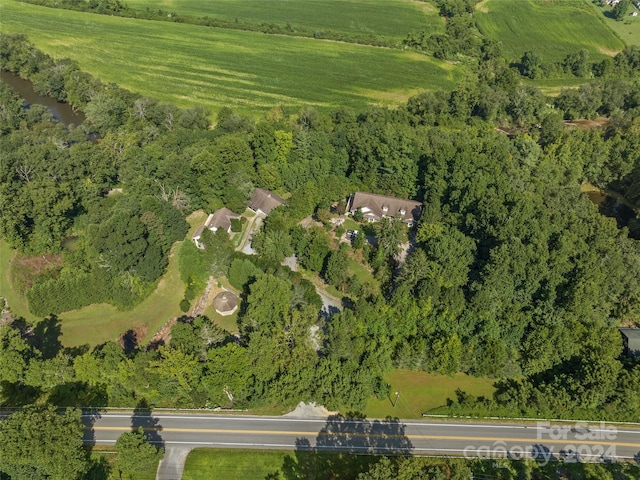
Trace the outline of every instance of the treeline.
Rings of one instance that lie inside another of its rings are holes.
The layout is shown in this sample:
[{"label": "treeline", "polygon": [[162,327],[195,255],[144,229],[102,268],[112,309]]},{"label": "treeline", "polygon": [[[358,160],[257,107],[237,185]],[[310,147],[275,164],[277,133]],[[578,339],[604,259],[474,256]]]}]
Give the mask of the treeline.
[{"label": "treeline", "polygon": [[27,3],[53,8],[57,8],[130,18],[197,25],[208,27],[230,29],[272,34],[285,35],[309,38],[331,40],[366,45],[391,48],[398,48],[400,42],[374,33],[355,33],[339,32],[324,28],[314,29],[287,22],[283,24],[268,22],[255,23],[236,19],[232,21],[206,16],[185,15],[178,12],[147,8],[143,10],[129,7],[126,3],[119,0],[23,0]]},{"label": "treeline", "polygon": [[[198,110],[181,111],[146,98],[136,98],[108,85],[96,107],[87,102],[88,127],[99,124],[103,137],[96,145],[52,122],[38,109],[24,110],[17,99],[5,91],[2,187],[5,191],[3,237],[27,251],[62,250],[65,263],[56,282],[77,275],[112,274],[112,293],[123,287],[141,299],[151,279],[162,272],[167,248],[186,231],[181,213],[200,208],[211,211],[223,206],[242,211],[254,187],[268,188],[288,198],[285,206],[274,209],[253,241],[259,255],[249,258],[236,253],[218,237],[203,240],[210,250],[200,251],[191,245],[181,247],[181,275],[187,286],[184,304],[191,302],[210,274],[221,271],[242,293],[239,342],[222,333],[211,339],[212,325],[203,319],[179,323],[191,340],[115,357],[129,374],[101,379],[76,377],[74,356],[60,359],[69,375],[56,384],[79,386],[78,399],[87,385],[102,383],[108,403],[130,405],[142,400],[158,405],[224,405],[232,401],[222,388],[228,387],[235,405],[291,404],[312,399],[333,407],[361,408],[372,395],[387,395],[384,375],[396,366],[448,374],[462,372],[507,380],[527,378],[525,403],[545,402],[551,412],[563,408],[554,398],[585,399],[577,404],[586,417],[619,419],[637,420],[640,414],[632,402],[623,408],[615,391],[627,377],[633,386],[640,375],[634,363],[621,359],[621,339],[614,326],[638,319],[640,260],[637,220],[624,230],[600,213],[578,189],[583,180],[603,187],[622,186],[632,200],[640,169],[636,80],[599,81],[576,90],[581,97],[592,93],[588,114],[611,117],[604,129],[566,130],[562,120],[576,115],[569,90],[551,100],[534,87],[520,84],[518,71],[488,49],[474,76],[452,91],[418,94],[398,109],[373,108],[357,113],[341,108],[324,115],[310,108],[294,113],[279,107],[257,121],[222,109],[215,128],[207,129]],[[370,244],[358,235],[351,246],[338,247],[329,217],[344,210],[344,198],[357,189],[423,201],[424,207],[407,258],[397,255],[407,236],[406,228],[391,220],[361,230],[378,241]],[[317,273],[345,294],[344,309],[329,320],[318,316],[318,300],[310,286],[279,263],[293,253],[304,268]],[[2,61],[19,71],[34,58],[61,63],[38,55],[20,36],[0,39]],[[364,260],[373,272],[375,286],[359,284],[345,273],[345,260]],[[36,287],[44,299],[66,294],[66,284],[55,284],[49,275]],[[59,241],[72,233],[79,239],[76,251],[63,251]],[[298,223],[310,214],[328,226],[303,228]],[[115,182],[123,187],[123,194],[104,195]],[[101,361],[102,347],[82,354]],[[502,398],[513,398],[517,390],[502,388]],[[569,383],[566,372],[579,372]],[[496,132],[497,124],[512,133]]]},{"label": "treeline", "polygon": [[525,52],[521,58],[513,64],[519,71],[522,76],[533,79],[550,78],[561,78],[569,75],[580,78],[606,78],[613,79],[633,77],[637,75],[640,65],[640,48],[632,44],[612,58],[608,57],[598,62],[590,62],[588,58],[588,52],[584,50],[569,54],[560,62],[545,63],[543,58],[533,50]]},{"label": "treeline", "polygon": [[417,50],[431,53],[435,58],[446,60],[461,55],[472,57],[479,57],[482,46],[498,43],[489,39],[483,39],[473,17],[475,6],[479,0],[437,0],[436,3],[439,8],[439,13],[446,23],[445,34],[432,34],[428,31],[410,32],[403,41],[403,46]]},{"label": "treeline", "polygon": [[483,36],[477,26],[474,16],[476,0],[438,0],[437,4],[441,15],[446,21],[446,29],[444,34],[432,34],[426,31],[412,32],[403,40],[403,46],[432,54],[435,57],[441,59],[469,58],[481,63],[490,59],[502,58],[523,77],[531,79],[558,78],[574,77],[587,79],[598,78],[615,79],[636,77],[640,66],[640,48],[633,45],[627,47],[613,58],[607,57],[599,61],[590,61],[587,51],[583,49],[569,54],[560,62],[548,62],[534,49],[526,51],[519,59],[509,59],[505,57],[502,46],[498,41]]}]

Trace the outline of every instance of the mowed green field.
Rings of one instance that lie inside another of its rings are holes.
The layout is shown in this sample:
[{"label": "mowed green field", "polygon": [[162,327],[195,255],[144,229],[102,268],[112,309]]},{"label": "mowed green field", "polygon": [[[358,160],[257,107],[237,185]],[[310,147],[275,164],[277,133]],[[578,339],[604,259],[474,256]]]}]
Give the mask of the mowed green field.
[{"label": "mowed green field", "polygon": [[533,50],[540,54],[544,62],[560,61],[568,54],[584,49],[589,53],[589,59],[594,60],[609,55],[614,55],[624,48],[624,44],[604,23],[584,0],[485,0],[476,6],[476,17],[479,28],[484,35],[502,41],[508,60],[518,60],[525,51]]},{"label": "mowed green field", "polygon": [[[284,460],[289,456],[293,456],[295,452],[289,451],[232,450],[214,449],[195,449],[188,454],[182,479],[185,480],[235,479],[251,479],[282,478],[278,473],[282,468]],[[271,473],[275,477],[268,477]]]},{"label": "mowed green field", "polygon": [[290,24],[297,27],[321,31],[330,30],[336,32],[355,34],[372,34],[400,40],[404,39],[409,32],[425,30],[431,33],[444,32],[444,23],[438,14],[438,10],[432,3],[407,0],[262,0],[127,0],[126,4],[132,8],[141,9],[161,10],[185,15],[206,16],[217,19],[253,23],[272,23],[280,25]]},{"label": "mowed green field", "polygon": [[596,15],[603,20],[606,25],[610,28],[628,45],[640,45],[640,16],[632,17],[628,14],[637,9],[630,7],[627,16],[621,21],[617,21],[610,16],[609,17],[612,8],[608,6],[603,8],[593,3],[589,0],[582,0],[593,9]]},{"label": "mowed green field", "polygon": [[[421,371],[398,369],[386,374],[385,379],[390,386],[388,398],[381,399],[371,398],[367,404],[364,412],[368,418],[384,418],[388,416],[400,418],[422,418],[422,414],[436,408],[447,405],[447,399],[456,399],[456,390],[460,389],[471,395],[478,397],[492,398],[495,390],[494,386],[495,380],[483,377],[474,377],[461,373],[449,376],[434,374]],[[395,391],[399,393],[397,402],[395,402]]]},{"label": "mowed green field", "polygon": [[335,42],[231,30],[225,30],[179,24],[122,18],[34,6],[9,0],[0,0],[0,31],[26,34],[36,46],[54,57],[68,57],[77,61],[82,69],[107,82],[113,82],[132,91],[185,107],[201,104],[215,112],[225,105],[239,112],[255,115],[279,105],[296,108],[312,106],[322,109],[346,106],[358,109],[370,104],[395,105],[425,89],[451,89],[462,73],[460,69],[417,53]]}]

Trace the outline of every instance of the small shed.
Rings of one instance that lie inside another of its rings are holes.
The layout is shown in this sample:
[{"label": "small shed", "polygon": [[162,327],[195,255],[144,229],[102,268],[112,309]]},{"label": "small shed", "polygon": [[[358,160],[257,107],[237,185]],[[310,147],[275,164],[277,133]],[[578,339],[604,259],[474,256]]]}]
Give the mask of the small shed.
[{"label": "small shed", "polygon": [[640,357],[640,328],[619,328],[620,333],[622,334],[625,351],[625,355],[632,357]]},{"label": "small shed", "polygon": [[231,315],[237,310],[238,306],[238,297],[233,293],[229,291],[225,291],[220,293],[214,297],[213,302],[214,307],[217,313],[223,316]]}]

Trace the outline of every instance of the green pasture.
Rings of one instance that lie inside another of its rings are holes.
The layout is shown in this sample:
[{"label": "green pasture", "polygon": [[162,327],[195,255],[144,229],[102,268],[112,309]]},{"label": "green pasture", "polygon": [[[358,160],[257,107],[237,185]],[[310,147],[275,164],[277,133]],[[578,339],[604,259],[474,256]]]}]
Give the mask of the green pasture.
[{"label": "green pasture", "polygon": [[113,82],[132,91],[185,107],[201,104],[215,111],[226,105],[239,112],[255,115],[280,105],[296,110],[304,106],[314,106],[320,109],[346,106],[358,109],[371,104],[395,105],[424,89],[450,89],[463,74],[460,69],[417,53],[336,42],[232,30],[225,30],[181,24],[131,19],[41,7],[8,0],[0,0],[0,31],[26,34],[36,46],[54,57],[68,57],[77,61],[82,69],[107,82]]},{"label": "green pasture", "polygon": [[[373,398],[369,401],[364,412],[368,418],[384,418],[388,416],[400,418],[422,418],[422,414],[434,408],[446,405],[447,398],[456,399],[455,391],[459,388],[469,394],[477,397],[482,396],[492,398],[494,390],[492,379],[474,377],[460,373],[453,376],[438,375],[420,371],[402,370],[395,370],[384,378],[390,386],[388,397],[381,400]],[[399,392],[398,399],[394,408],[395,392]]]},{"label": "green pasture", "polygon": [[480,30],[484,35],[501,41],[508,59],[513,60],[519,59],[525,51],[533,50],[540,54],[544,62],[560,61],[568,54],[584,49],[588,52],[591,60],[614,55],[624,48],[624,44],[602,21],[592,7],[583,0],[485,0],[476,6],[476,18]]},{"label": "green pasture", "polygon": [[[593,3],[589,0],[584,0],[586,4],[590,6],[598,17],[612,30],[619,36],[622,41],[628,45],[640,45],[640,16],[632,17],[628,15],[621,21],[617,21],[610,16],[612,8],[608,6],[603,8]],[[629,7],[628,14],[637,9]]]},{"label": "green pasture", "polygon": [[444,31],[444,24],[438,14],[438,10],[432,3],[407,0],[315,0],[311,1],[263,0],[130,0],[126,2],[129,7],[142,10],[147,9],[201,17],[207,16],[216,19],[258,24],[270,23],[284,26],[288,24],[306,29],[318,31],[330,31],[348,34],[371,34],[401,40],[405,38],[409,32],[423,30],[433,33]]}]

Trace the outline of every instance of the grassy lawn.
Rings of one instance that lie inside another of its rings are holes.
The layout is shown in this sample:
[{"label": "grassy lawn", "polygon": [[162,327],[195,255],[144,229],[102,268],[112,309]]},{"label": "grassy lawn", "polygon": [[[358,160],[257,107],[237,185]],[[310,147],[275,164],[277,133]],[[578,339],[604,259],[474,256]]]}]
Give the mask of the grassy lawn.
[{"label": "grassy lawn", "polygon": [[139,20],[48,8],[19,3],[13,0],[0,0],[0,31],[25,33],[38,48],[55,57],[68,57],[79,62],[80,68],[107,82],[114,82],[127,89],[184,107],[203,105],[215,111],[226,105],[241,113],[258,115],[280,105],[296,110],[304,106],[314,106],[322,110],[342,106],[359,109],[367,105],[395,105],[425,89],[450,89],[464,74],[461,68],[418,53],[335,42],[232,30],[215,29],[182,24]]},{"label": "grassy lawn", "polygon": [[217,19],[258,24],[269,23],[293,26],[322,31],[327,30],[350,34],[372,34],[402,40],[411,31],[425,30],[432,33],[444,32],[444,25],[433,5],[405,0],[319,0],[309,1],[263,0],[131,0],[126,3],[132,8],[141,9],[159,9],[184,15],[207,16]]},{"label": "grassy lawn", "polygon": [[379,287],[379,282],[374,277],[372,273],[365,267],[354,259],[350,258],[349,263],[348,269],[362,284],[366,283],[370,283]]},{"label": "grassy lawn", "polygon": [[61,340],[65,346],[76,346],[86,344],[95,345],[110,340],[114,340],[122,333],[131,328],[139,328],[145,332],[145,337],[140,340],[144,343],[149,340],[160,327],[172,317],[183,315],[178,305],[184,294],[184,286],[179,274],[177,253],[181,242],[176,242],[170,252],[169,264],[165,274],[161,279],[155,291],[132,310],[122,312],[113,306],[105,304],[96,304],[77,310],[61,313],[59,317],[62,328],[62,336]]},{"label": "grassy lawn", "polygon": [[195,233],[198,228],[203,225],[207,218],[208,214],[202,210],[198,210],[191,213],[186,219],[190,227],[186,237],[186,239],[191,239]]},{"label": "grassy lawn", "polygon": [[[281,470],[285,458],[293,453],[289,451],[232,450],[200,449],[195,449],[188,455],[182,479],[186,480],[233,479],[265,479],[269,474],[273,474]],[[273,478],[283,478],[278,475]]]},{"label": "grassy lawn", "polygon": [[238,314],[238,310],[231,315],[227,316],[223,316],[216,312],[216,311],[212,303],[204,309],[203,315],[207,317],[214,323],[218,325],[226,330],[231,333],[237,333],[238,331],[237,318]]},{"label": "grassy lawn", "polygon": [[[446,404],[447,398],[455,399],[455,390],[459,388],[474,396],[480,396],[491,397],[494,390],[492,379],[472,377],[464,374],[457,374],[452,377],[417,371],[401,370],[396,370],[386,376],[386,380],[390,385],[390,397],[382,400],[372,399],[368,402],[365,412],[368,418],[384,418],[388,416],[403,418],[421,418],[421,415],[429,410]],[[392,407],[396,391],[400,392],[396,406]]]},{"label": "grassy lawn", "polygon": [[29,312],[27,300],[14,289],[10,281],[9,274],[10,266],[16,252],[10,246],[5,240],[0,240],[0,296],[6,298],[12,313],[16,316],[22,317],[29,322],[34,322],[40,319]]},{"label": "grassy lawn", "polygon": [[350,217],[346,217],[344,222],[342,226],[347,230],[358,230],[358,232],[361,228],[360,225],[351,218]]},{"label": "grassy lawn", "polygon": [[[632,17],[628,15],[622,21],[618,21],[605,14],[610,14],[612,8],[607,6],[607,7],[602,8],[588,0],[583,0],[591,8],[593,8],[597,16],[612,30],[620,37],[622,41],[629,45],[640,45],[640,16]],[[631,7],[627,13],[631,13],[633,10]]]},{"label": "grassy lawn", "polygon": [[587,5],[587,0],[565,0],[554,2],[539,0],[519,0],[515,1],[495,0],[484,0],[476,10],[476,17],[479,28],[484,35],[501,40],[508,60],[518,60],[526,50],[534,50],[540,54],[544,62],[561,61],[567,54],[586,49],[592,61],[607,55],[613,55],[624,48],[624,44],[601,20],[591,6]]}]

